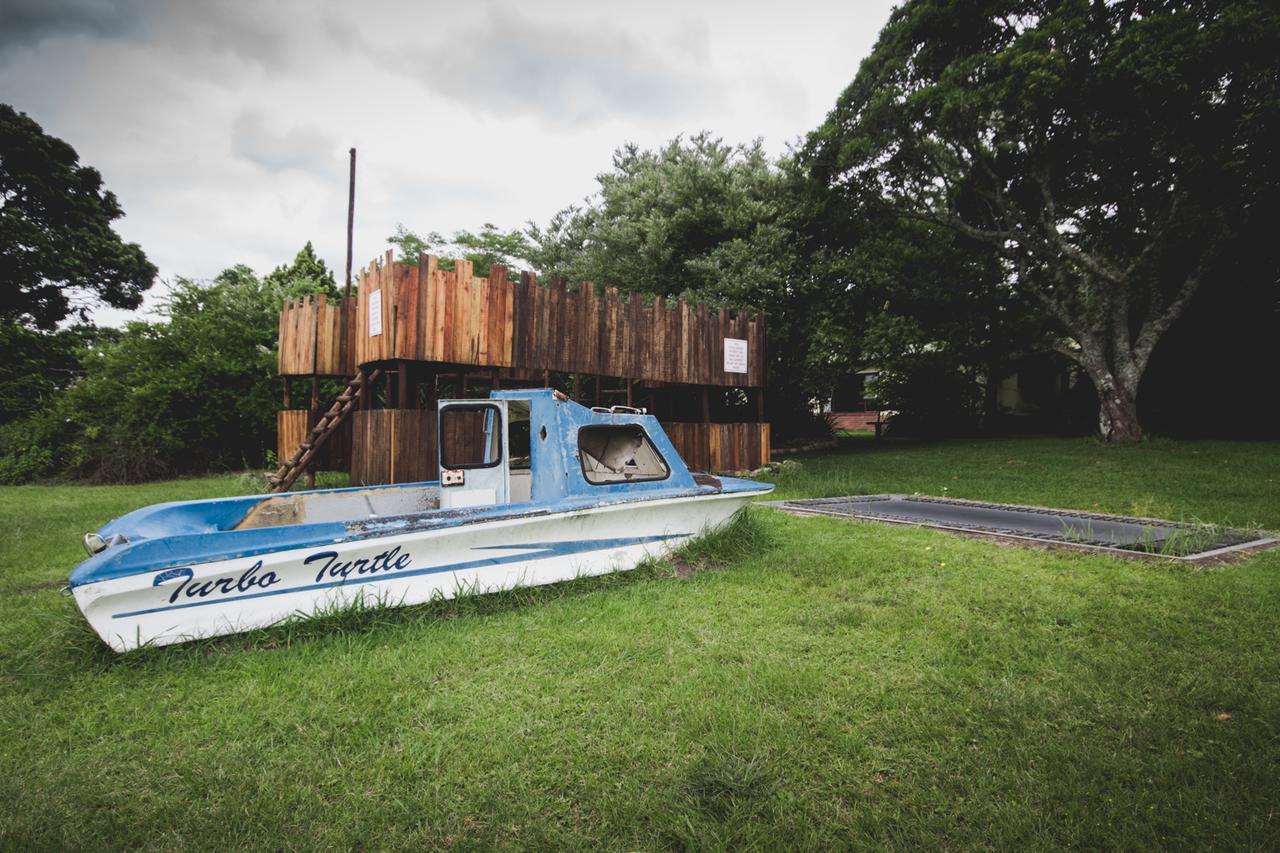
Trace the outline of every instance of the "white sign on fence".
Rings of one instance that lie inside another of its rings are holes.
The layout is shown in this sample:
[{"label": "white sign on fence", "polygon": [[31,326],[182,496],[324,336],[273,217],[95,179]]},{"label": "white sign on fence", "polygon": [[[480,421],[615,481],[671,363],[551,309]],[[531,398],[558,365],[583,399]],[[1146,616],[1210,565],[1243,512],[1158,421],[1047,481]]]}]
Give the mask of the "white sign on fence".
[{"label": "white sign on fence", "polygon": [[748,372],[748,340],[732,338],[724,338],[724,372],[729,373],[740,373],[744,374]]},{"label": "white sign on fence", "polygon": [[382,335],[382,298],[381,289],[374,290],[369,293],[369,310],[368,319],[369,331],[368,333],[370,337]]}]

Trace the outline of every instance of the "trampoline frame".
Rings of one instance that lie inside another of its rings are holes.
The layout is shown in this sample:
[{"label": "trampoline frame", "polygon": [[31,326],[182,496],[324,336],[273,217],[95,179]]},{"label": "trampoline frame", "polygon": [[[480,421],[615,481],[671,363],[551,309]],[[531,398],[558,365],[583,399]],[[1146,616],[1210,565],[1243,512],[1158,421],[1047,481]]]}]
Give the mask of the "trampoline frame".
[{"label": "trampoline frame", "polygon": [[[943,498],[924,495],[876,494],[760,502],[764,506],[769,506],[797,516],[821,516],[920,527],[1017,542],[1090,551],[1132,558],[1161,559],[1193,563],[1246,551],[1261,550],[1280,543],[1280,537],[1265,531],[1242,531],[1199,524],[1143,517],[1123,516],[1077,510],[976,501],[954,498]],[[1215,529],[1230,537],[1243,539],[1229,544],[1185,554],[1167,553],[1093,541],[1074,540],[1066,536],[1055,536],[1023,530],[951,523],[934,520],[857,511],[854,504],[873,504],[894,499],[1042,515],[1082,520],[1153,526],[1175,530]]]}]

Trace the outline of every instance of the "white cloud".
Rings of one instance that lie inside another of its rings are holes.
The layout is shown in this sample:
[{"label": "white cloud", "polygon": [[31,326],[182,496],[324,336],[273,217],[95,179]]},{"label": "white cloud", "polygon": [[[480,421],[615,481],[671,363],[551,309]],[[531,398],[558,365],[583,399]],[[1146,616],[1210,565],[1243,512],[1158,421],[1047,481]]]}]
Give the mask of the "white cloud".
[{"label": "white cloud", "polygon": [[380,253],[396,223],[446,233],[492,221],[505,228],[542,220],[593,191],[595,175],[608,168],[613,150],[627,141],[651,148],[676,135],[705,129],[734,142],[761,137],[774,154],[818,123],[853,76],[890,10],[886,1],[835,6],[803,0],[772,6],[680,2],[575,4],[564,0],[534,5],[339,3],[166,3],[150,0],[105,4],[90,0],[0,0],[4,13],[22,3],[25,36],[0,41],[0,100],[27,112],[99,170],[127,213],[117,230],[141,244],[164,276],[210,277],[235,262],[264,271],[289,260],[308,239],[340,276],[344,255],[348,147],[359,148],[355,259],[358,267]]},{"label": "white cloud", "polygon": [[323,170],[327,153],[335,148],[336,143],[323,131],[314,127],[295,127],[279,130],[269,127],[267,119],[262,110],[252,109],[241,112],[231,125],[231,143],[234,153],[269,172],[283,172],[291,169],[304,171]]},{"label": "white cloud", "polygon": [[572,126],[596,123],[618,115],[648,118],[687,117],[717,106],[728,84],[707,62],[707,28],[701,24],[672,30],[670,39],[645,37],[613,22],[575,20],[566,22],[530,17],[515,9],[494,9],[483,20],[436,37],[426,49],[404,48],[374,52],[388,67],[417,79],[429,89],[469,109],[497,116],[535,116],[548,123]]}]

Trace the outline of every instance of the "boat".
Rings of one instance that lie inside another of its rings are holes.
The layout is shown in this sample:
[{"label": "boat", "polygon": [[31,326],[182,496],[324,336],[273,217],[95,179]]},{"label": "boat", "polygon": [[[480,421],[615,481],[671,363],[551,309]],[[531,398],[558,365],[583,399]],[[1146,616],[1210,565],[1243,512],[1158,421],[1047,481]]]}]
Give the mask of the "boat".
[{"label": "boat", "polygon": [[138,509],[84,536],[91,556],[73,570],[68,587],[87,621],[107,645],[118,652],[252,630],[353,605],[401,606],[631,569],[729,521],[749,500],[773,489],[766,483],[690,472],[654,416],[630,407],[587,408],[550,389],[492,391],[488,398],[437,402],[439,481],[165,503]]}]

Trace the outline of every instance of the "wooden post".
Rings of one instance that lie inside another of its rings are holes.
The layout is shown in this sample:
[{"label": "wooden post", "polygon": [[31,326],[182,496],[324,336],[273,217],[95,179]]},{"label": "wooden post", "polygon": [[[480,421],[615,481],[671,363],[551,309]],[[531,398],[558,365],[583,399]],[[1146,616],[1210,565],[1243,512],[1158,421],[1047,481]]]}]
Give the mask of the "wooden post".
[{"label": "wooden post", "polygon": [[420,376],[420,384],[424,385],[426,389],[426,410],[431,411],[435,410],[438,398],[437,381],[437,374],[432,370],[425,379]]},{"label": "wooden post", "polygon": [[356,148],[350,148],[349,191],[347,226],[347,249],[346,253],[344,298],[339,315],[340,326],[339,335],[339,350],[340,368],[345,378],[349,347],[354,344],[349,338],[349,324],[348,315],[353,309],[351,302],[352,276],[354,201],[355,182]]},{"label": "wooden post", "polygon": [[396,422],[396,410],[389,407],[388,418],[389,422],[388,445],[389,469],[388,482],[392,484],[396,483],[396,451],[397,447]]},{"label": "wooden post", "polygon": [[353,146],[349,151],[350,158],[349,177],[349,193],[347,227],[347,246],[345,272],[345,298],[350,300],[352,280],[351,278],[353,239],[354,201],[356,166],[356,150]]},{"label": "wooden post", "polygon": [[287,410],[291,408],[291,403],[290,382],[288,376],[282,376],[283,394],[283,408]]},{"label": "wooden post", "polygon": [[[308,430],[315,426],[319,418],[319,377],[313,374],[311,380],[310,400],[308,412]],[[306,489],[313,489],[315,485],[315,464],[313,463],[308,466],[306,473]],[[313,360],[313,370],[316,368]]]},{"label": "wooden post", "polygon": [[411,373],[412,369],[410,362],[403,361],[399,363],[397,375],[397,397],[395,409],[413,408],[413,385]]},{"label": "wooden post", "polygon": [[633,407],[633,385],[632,380],[629,378],[625,380],[626,386],[626,406]]}]

